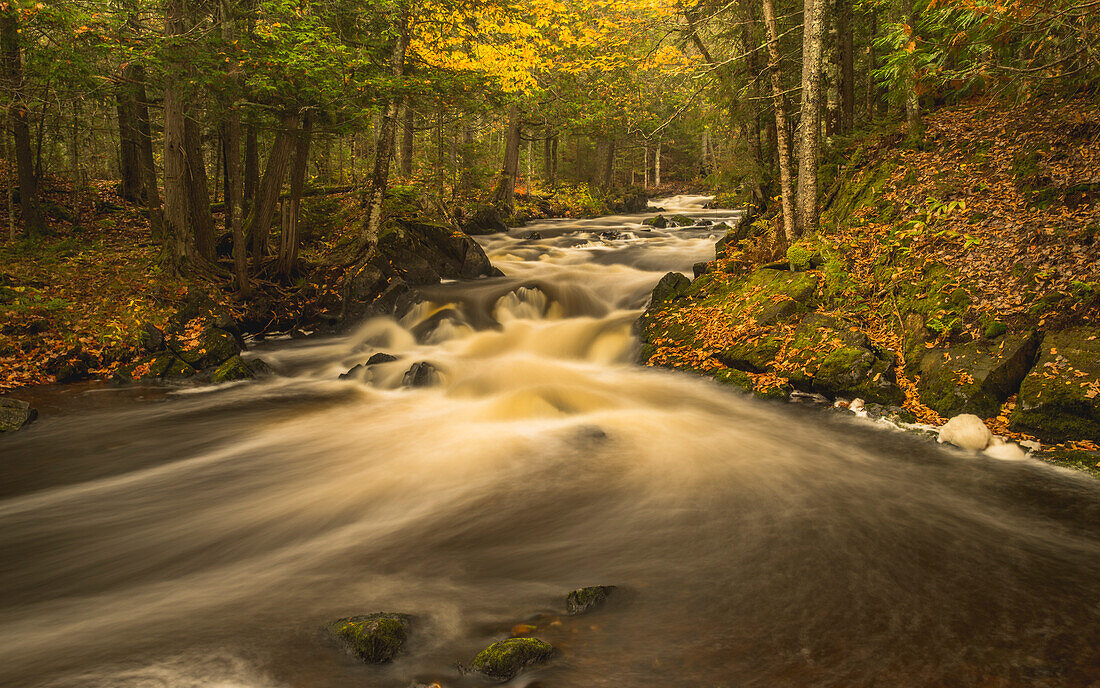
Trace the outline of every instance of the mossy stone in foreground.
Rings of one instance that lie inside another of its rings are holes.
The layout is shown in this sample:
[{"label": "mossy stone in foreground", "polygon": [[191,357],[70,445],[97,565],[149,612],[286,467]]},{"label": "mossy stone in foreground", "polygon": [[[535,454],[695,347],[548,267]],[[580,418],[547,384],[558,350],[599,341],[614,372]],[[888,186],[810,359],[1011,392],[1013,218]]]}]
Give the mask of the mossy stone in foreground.
[{"label": "mossy stone in foreground", "polygon": [[339,619],[328,624],[325,629],[344,645],[347,650],[367,663],[379,664],[390,661],[401,652],[405,644],[411,619],[408,615],[393,613],[376,613]]},{"label": "mossy stone in foreground", "polygon": [[211,379],[215,383],[221,383],[241,380],[252,379],[254,374],[245,361],[239,355],[231,358],[220,365],[214,372]]},{"label": "mossy stone in foreground", "polygon": [[611,592],[615,590],[615,586],[591,586],[571,591],[566,598],[568,613],[572,615],[581,614],[599,607],[606,601]]},{"label": "mossy stone in foreground", "polygon": [[481,651],[473,661],[472,669],[486,676],[507,681],[529,665],[544,663],[553,657],[555,650],[550,644],[536,638],[511,638],[493,644]]}]

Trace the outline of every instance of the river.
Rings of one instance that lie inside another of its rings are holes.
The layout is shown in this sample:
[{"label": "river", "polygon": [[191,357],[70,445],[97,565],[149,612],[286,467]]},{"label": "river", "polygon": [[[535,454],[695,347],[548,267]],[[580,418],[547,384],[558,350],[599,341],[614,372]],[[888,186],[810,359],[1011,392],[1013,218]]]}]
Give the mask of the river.
[{"label": "river", "polygon": [[[415,680],[464,687],[487,683],[454,670],[517,623],[536,618],[540,636],[561,650],[557,660],[516,677],[513,685],[557,687],[1086,686],[1100,683],[1100,489],[1096,480],[1031,461],[1007,462],[950,451],[822,409],[755,400],[696,377],[636,366],[631,327],[660,275],[713,257],[714,232],[708,228],[649,230],[638,216],[546,221],[480,240],[507,277],[440,285],[404,320],[373,320],[342,336],[261,342],[254,349],[283,374],[266,381],[177,391],[81,386],[50,390],[40,421],[0,441],[0,686],[98,687],[322,688],[353,685],[404,688]],[[317,629],[330,618],[395,610],[417,616],[407,655],[384,667],[365,666],[324,642]],[[586,617],[560,617],[566,591],[595,583],[621,586],[606,608]],[[432,362],[442,378],[435,387],[402,389],[402,374],[416,361]],[[700,197],[664,200],[669,210],[719,220],[731,211],[702,211]],[[401,357],[353,380],[338,377],[377,351]]]}]

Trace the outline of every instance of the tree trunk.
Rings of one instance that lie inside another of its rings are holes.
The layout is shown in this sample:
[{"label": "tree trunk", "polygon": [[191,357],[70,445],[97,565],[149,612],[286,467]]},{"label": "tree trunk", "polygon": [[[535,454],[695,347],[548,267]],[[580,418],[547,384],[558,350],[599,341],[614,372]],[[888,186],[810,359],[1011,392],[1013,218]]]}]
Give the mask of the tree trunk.
[{"label": "tree trunk", "polygon": [[[184,76],[186,69],[182,56],[170,53],[168,58],[164,105],[164,243],[165,260],[178,272],[194,259],[194,244],[187,226],[189,214],[188,176],[185,128],[186,117],[185,108],[186,95],[181,90],[186,80]],[[168,0],[165,13],[165,34],[168,41],[177,40],[187,33],[184,0]]]},{"label": "tree trunk", "polygon": [[[908,138],[914,140],[920,137],[922,126],[919,101],[918,84],[915,61],[912,52],[907,52],[909,56],[904,82],[907,130]],[[913,0],[903,0],[903,21],[907,24],[910,41],[916,42],[918,38],[916,29],[917,17],[914,8]]]},{"label": "tree trunk", "polygon": [[783,224],[783,229],[788,244],[792,243],[796,236],[796,224],[794,200],[794,193],[792,187],[791,156],[786,117],[786,102],[783,90],[778,33],[773,0],[763,0],[763,9],[768,35],[769,68],[771,81],[775,119],[776,145],[778,158]]},{"label": "tree trunk", "polygon": [[257,191],[260,183],[258,134],[257,127],[254,121],[249,121],[245,129],[243,180],[241,180],[244,218],[248,216],[252,211]]},{"label": "tree trunk", "polygon": [[297,267],[299,243],[298,226],[298,219],[305,180],[312,134],[312,118],[308,112],[303,118],[302,126],[296,137],[294,156],[290,180],[290,198],[286,208],[287,216],[283,222],[284,231],[281,237],[279,261],[279,273],[284,279],[289,278]]},{"label": "tree trunk", "polygon": [[558,155],[559,135],[555,132],[551,140],[551,166],[548,175],[548,182],[551,188],[557,187],[559,155]]},{"label": "tree trunk", "polygon": [[865,104],[865,118],[868,123],[873,121],[877,109],[878,89],[873,73],[876,68],[876,60],[875,41],[877,37],[877,10],[873,5],[870,10],[870,23],[867,53],[867,70]]},{"label": "tree trunk", "polygon": [[504,206],[509,214],[514,206],[514,194],[519,165],[519,150],[522,131],[519,107],[515,102],[509,106],[508,114],[509,120],[505,144],[503,164],[493,196],[494,204]]},{"label": "tree trunk", "polygon": [[654,185],[658,187],[661,186],[661,142],[659,139],[655,151],[654,174]]},{"label": "tree trunk", "polygon": [[81,221],[80,194],[83,184],[80,166],[79,124],[79,100],[74,100],[72,104],[72,135],[70,139],[70,159],[72,169],[71,188],[72,223],[74,227],[79,226]]},{"label": "tree trunk", "polygon": [[213,218],[210,212],[210,200],[205,158],[203,154],[200,124],[190,113],[185,116],[184,127],[185,151],[187,175],[188,213],[194,237],[194,244],[197,255],[212,264],[215,260],[215,230]]},{"label": "tree trunk", "polygon": [[831,145],[833,138],[841,133],[841,126],[840,41],[838,26],[838,0],[822,0],[826,3],[825,12],[825,27],[823,41],[823,66],[824,70],[825,110],[824,126],[827,145]]},{"label": "tree trunk", "polygon": [[649,172],[650,172],[649,163],[649,151],[648,146],[643,146],[643,164],[644,168],[643,179],[643,188],[648,189],[650,177]]},{"label": "tree trunk", "polygon": [[854,129],[855,91],[853,29],[851,20],[852,14],[852,0],[838,0],[838,15],[837,20],[840,43],[840,73],[841,95],[841,133],[847,135]]},{"label": "tree trunk", "polygon": [[[386,104],[377,133],[373,173],[368,183],[366,220],[356,250],[356,258],[363,258],[376,245],[382,222],[383,201],[388,185],[391,161],[393,157],[396,135],[398,113],[400,101],[395,95]],[[405,71],[405,60],[410,38],[410,8],[408,0],[403,0],[397,9],[396,26],[396,36],[390,56],[390,71],[395,80],[402,81]]]},{"label": "tree trunk", "polygon": [[139,65],[129,62],[122,70],[116,90],[120,152],[119,160],[121,177],[120,195],[127,200],[135,203],[143,200],[144,176],[138,108],[144,106],[144,102],[139,106],[136,89],[144,80],[135,78],[135,72],[141,69]]},{"label": "tree trunk", "polygon": [[[244,205],[243,185],[241,177],[241,129],[238,90],[240,83],[240,64],[235,58],[231,58],[227,70],[231,100],[227,109],[224,130],[224,148],[226,217],[233,240],[233,251],[234,271],[239,296],[243,299],[251,296],[251,286],[248,273],[247,248],[243,226],[245,212]],[[234,44],[237,33],[236,19],[231,13],[229,0],[222,0],[222,36],[227,44]]]},{"label": "tree trunk", "polygon": [[45,226],[40,212],[36,178],[33,165],[29,122],[30,114],[24,102],[24,88],[18,11],[10,4],[7,9],[0,10],[0,58],[3,64],[2,74],[8,90],[11,103],[9,109],[19,190],[19,199],[25,235],[35,235],[45,231]]},{"label": "tree trunk", "polygon": [[400,171],[403,178],[407,180],[412,177],[413,169],[414,142],[415,128],[415,114],[411,107],[410,108],[407,101],[403,109],[402,128],[402,137],[400,151]]},{"label": "tree trunk", "polygon": [[800,121],[800,131],[797,218],[798,235],[816,230],[818,221],[818,172],[817,165],[820,143],[820,132],[823,60],[822,49],[827,5],[825,0],[805,0],[804,11],[804,31],[805,35],[802,74],[802,99]]},{"label": "tree trunk", "polygon": [[614,137],[607,137],[606,142],[606,157],[601,181],[601,185],[604,190],[608,191],[612,188],[615,156],[616,148]]},{"label": "tree trunk", "polygon": [[250,212],[246,231],[251,240],[253,259],[253,271],[258,273],[263,264],[266,253],[271,224],[278,204],[280,192],[288,169],[298,123],[297,113],[285,113],[282,118],[281,127],[277,134],[272,146],[258,192]]}]

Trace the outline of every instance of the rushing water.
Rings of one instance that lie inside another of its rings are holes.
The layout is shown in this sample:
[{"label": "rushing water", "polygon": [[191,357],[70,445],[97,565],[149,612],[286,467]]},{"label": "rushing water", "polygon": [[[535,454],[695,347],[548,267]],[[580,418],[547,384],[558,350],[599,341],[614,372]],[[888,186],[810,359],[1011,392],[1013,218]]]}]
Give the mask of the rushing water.
[{"label": "rushing water", "polygon": [[[1028,461],[1004,462],[947,451],[851,418],[741,396],[698,378],[634,366],[630,327],[660,275],[714,255],[711,230],[648,230],[633,216],[541,223],[484,240],[486,251],[508,277],[439,286],[403,321],[375,320],[342,337],[264,343],[257,350],[284,374],[269,381],[179,392],[62,388],[40,421],[0,443],[0,686],[264,688],[409,685],[414,679],[463,686],[484,684],[453,669],[516,623],[539,617],[539,635],[563,650],[555,662],[514,679],[517,686],[1088,686],[1100,681],[1100,490],[1094,480]],[[381,610],[409,612],[418,618],[408,654],[385,668],[364,666],[322,641],[316,629],[329,618]],[[557,620],[567,590],[592,583],[622,586],[607,608],[591,615]],[[436,388],[402,389],[402,374],[415,361],[431,361],[442,375]],[[337,376],[379,350],[402,357],[349,381]],[[701,217],[698,198],[667,202]]]}]

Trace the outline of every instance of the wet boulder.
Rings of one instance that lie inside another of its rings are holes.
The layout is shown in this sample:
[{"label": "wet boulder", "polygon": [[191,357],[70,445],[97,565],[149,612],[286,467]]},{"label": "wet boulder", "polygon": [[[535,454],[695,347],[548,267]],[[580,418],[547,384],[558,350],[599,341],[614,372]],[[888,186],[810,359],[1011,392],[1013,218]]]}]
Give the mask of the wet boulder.
[{"label": "wet boulder", "polygon": [[536,638],[525,637],[521,638],[510,638],[493,644],[481,651],[474,659],[471,668],[487,677],[499,680],[508,680],[512,678],[526,667],[544,663],[553,658],[555,650],[550,644]]},{"label": "wet boulder", "polygon": [[431,363],[425,362],[418,362],[413,364],[410,368],[404,375],[402,381],[402,386],[407,387],[427,387],[437,385],[440,381],[440,376],[438,371]]},{"label": "wet boulder", "polygon": [[398,357],[384,352],[377,352],[369,357],[365,363],[368,366],[398,361]]},{"label": "wet boulder", "polygon": [[669,220],[662,215],[657,215],[657,216],[643,220],[642,224],[645,225],[660,229],[666,229],[669,225]]},{"label": "wet boulder", "polygon": [[341,643],[349,653],[370,664],[382,664],[392,660],[402,652],[406,644],[412,617],[405,614],[393,613],[376,613],[338,619],[326,625],[325,629],[329,635]]},{"label": "wet boulder", "polygon": [[1049,442],[1060,442],[1070,440],[1100,440],[1100,327],[1078,327],[1044,335],[1039,348],[1038,360],[1021,384],[1015,409],[1010,418],[1010,428],[1015,431],[1027,433]]},{"label": "wet boulder", "polygon": [[253,379],[255,374],[250,366],[239,355],[235,355],[218,366],[213,372],[211,376],[211,382],[217,384],[234,381]]},{"label": "wet boulder", "polygon": [[682,227],[689,227],[695,225],[695,221],[694,219],[684,215],[676,215],[668,219],[673,226]]},{"label": "wet boulder", "polygon": [[38,414],[36,409],[32,408],[27,402],[8,397],[0,397],[0,432],[10,432],[18,430],[36,419]]},{"label": "wet boulder", "polygon": [[904,394],[898,385],[893,353],[877,346],[851,323],[842,319],[818,313],[810,313],[800,322],[787,344],[786,354],[781,369],[793,386],[805,392],[812,392],[831,398],[859,398],[886,405],[900,405],[904,400]]},{"label": "wet boulder", "polygon": [[654,288],[651,295],[651,305],[659,304],[674,300],[684,294],[691,285],[690,280],[680,272],[669,272],[662,277]]},{"label": "wet boulder", "polygon": [[570,615],[579,615],[598,608],[604,604],[610,595],[617,588],[614,586],[590,586],[571,591],[566,597],[567,610]]},{"label": "wet boulder", "polygon": [[150,353],[156,353],[164,350],[165,346],[165,333],[151,323],[144,323],[139,334],[139,345],[146,351]]},{"label": "wet boulder", "polygon": [[508,231],[508,227],[505,214],[494,205],[486,205],[477,209],[470,218],[462,226],[462,230],[468,235],[481,235]]},{"label": "wet boulder", "polygon": [[994,340],[983,339],[942,349],[926,349],[920,359],[918,389],[922,403],[946,418],[963,413],[971,413],[983,417],[995,416],[1006,399],[1016,392],[1030,369],[1039,343],[1039,336],[1035,334],[1004,335]]}]

